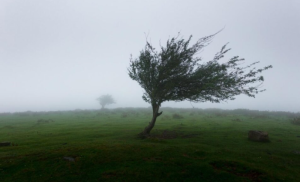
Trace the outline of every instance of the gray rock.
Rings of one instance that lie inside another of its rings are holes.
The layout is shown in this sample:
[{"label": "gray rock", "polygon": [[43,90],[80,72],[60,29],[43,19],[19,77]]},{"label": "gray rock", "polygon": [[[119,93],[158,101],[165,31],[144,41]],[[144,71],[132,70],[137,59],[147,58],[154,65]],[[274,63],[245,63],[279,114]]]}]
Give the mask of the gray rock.
[{"label": "gray rock", "polygon": [[0,147],[5,146],[10,146],[11,144],[11,142],[0,142]]},{"label": "gray rock", "polygon": [[264,142],[268,142],[269,140],[268,133],[263,131],[251,130],[248,133],[248,139],[253,141]]},{"label": "gray rock", "polygon": [[71,162],[75,162],[75,158],[71,157],[64,157],[62,158]]}]

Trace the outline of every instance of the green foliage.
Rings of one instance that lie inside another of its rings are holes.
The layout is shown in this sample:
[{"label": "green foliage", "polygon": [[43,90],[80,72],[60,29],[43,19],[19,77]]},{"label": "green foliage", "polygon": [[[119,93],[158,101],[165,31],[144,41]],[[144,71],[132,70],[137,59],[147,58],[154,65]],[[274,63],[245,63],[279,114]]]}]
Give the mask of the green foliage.
[{"label": "green foliage", "polygon": [[113,96],[106,94],[108,95],[103,95],[97,99],[102,107],[103,108],[107,105],[115,103],[115,100],[111,97]]},{"label": "green foliage", "polygon": [[218,102],[226,100],[233,100],[237,95],[244,94],[250,97],[255,97],[255,94],[264,91],[258,88],[265,79],[260,74],[264,71],[272,67],[271,65],[260,69],[253,67],[257,62],[243,67],[239,65],[245,60],[236,56],[223,64],[218,61],[231,49],[227,49],[225,44],[221,49],[220,52],[216,53],[212,60],[205,63],[199,64],[201,58],[195,56],[206,46],[207,46],[216,34],[200,38],[195,44],[190,46],[191,36],[186,40],[176,37],[168,40],[165,47],[161,47],[160,52],[156,51],[148,41],[145,47],[140,53],[139,57],[134,60],[131,56],[130,63],[128,70],[130,78],[138,82],[145,91],[143,98],[146,102],[160,106],[163,101],[179,101],[186,100],[198,102],[203,102],[207,101],[214,102]]}]

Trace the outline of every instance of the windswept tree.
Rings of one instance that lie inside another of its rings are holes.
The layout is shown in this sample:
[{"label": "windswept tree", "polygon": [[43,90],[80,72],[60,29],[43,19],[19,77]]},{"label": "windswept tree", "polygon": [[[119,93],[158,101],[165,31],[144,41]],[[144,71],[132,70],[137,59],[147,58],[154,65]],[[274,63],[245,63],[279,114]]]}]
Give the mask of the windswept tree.
[{"label": "windswept tree", "polygon": [[99,102],[101,106],[101,109],[104,109],[106,105],[112,104],[116,102],[115,101],[112,97],[111,95],[103,95],[97,99]]},{"label": "windswept tree", "polygon": [[201,58],[195,55],[209,44],[215,34],[198,39],[196,43],[190,46],[191,36],[186,40],[176,37],[168,40],[165,47],[161,46],[159,52],[147,41],[145,47],[140,53],[139,58],[133,59],[131,55],[128,71],[130,78],[138,82],[145,92],[142,96],[143,100],[151,104],[153,113],[152,119],[140,135],[145,136],[149,135],[156,122],[157,117],[163,113],[158,111],[162,103],[166,101],[181,101],[186,100],[194,102],[204,102],[209,101],[215,103],[228,100],[234,100],[236,95],[244,94],[253,98],[257,94],[266,90],[258,88],[265,79],[261,75],[262,72],[272,67],[271,65],[258,69],[253,67],[257,62],[245,66],[241,64],[245,60],[237,56],[233,57],[224,63],[220,63],[220,59],[224,57],[224,54],[230,50],[226,48],[227,44],[222,47],[220,51],[216,53],[212,60],[200,64]]}]

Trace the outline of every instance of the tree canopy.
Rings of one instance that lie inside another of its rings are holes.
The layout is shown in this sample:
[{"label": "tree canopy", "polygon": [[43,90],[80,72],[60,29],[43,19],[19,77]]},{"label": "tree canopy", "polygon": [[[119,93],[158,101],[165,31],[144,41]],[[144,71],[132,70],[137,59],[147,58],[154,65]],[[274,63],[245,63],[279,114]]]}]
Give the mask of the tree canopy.
[{"label": "tree canopy", "polygon": [[[161,104],[166,101],[181,101],[186,100],[196,102],[203,102],[208,101],[217,103],[221,101],[232,100],[238,95],[243,94],[253,98],[257,94],[266,90],[259,88],[265,78],[260,74],[264,71],[272,67],[271,65],[258,69],[253,66],[260,62],[255,62],[246,66],[243,66],[244,59],[238,56],[234,56],[225,63],[221,63],[220,60],[229,50],[226,43],[220,51],[215,54],[212,60],[200,64],[201,58],[195,55],[209,44],[215,34],[198,39],[196,43],[190,46],[192,35],[186,41],[182,38],[175,37],[168,40],[165,47],[161,46],[159,53],[147,40],[145,48],[140,53],[139,57],[135,59],[130,58],[130,66],[128,72],[130,78],[138,82],[145,92],[142,97],[144,100],[152,105],[153,111],[154,125],[156,117],[160,115],[158,111]],[[148,131],[144,131],[144,134],[148,134],[152,128]]]},{"label": "tree canopy", "polygon": [[103,110],[105,106],[111,104],[115,103],[115,100],[111,97],[113,96],[106,94],[108,95],[102,95],[101,97],[97,98],[97,99],[102,107]]}]

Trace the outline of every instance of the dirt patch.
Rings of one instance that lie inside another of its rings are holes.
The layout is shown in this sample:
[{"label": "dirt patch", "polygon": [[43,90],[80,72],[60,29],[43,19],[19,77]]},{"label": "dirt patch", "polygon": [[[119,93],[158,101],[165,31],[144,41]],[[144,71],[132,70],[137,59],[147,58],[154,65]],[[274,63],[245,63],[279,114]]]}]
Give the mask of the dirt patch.
[{"label": "dirt patch", "polygon": [[252,169],[237,162],[231,161],[215,161],[210,163],[210,165],[212,165],[214,169],[219,170],[225,171],[234,175],[243,177],[247,178],[252,181],[258,182],[262,181],[261,177],[263,176],[263,173],[257,170],[253,169]]},{"label": "dirt patch", "polygon": [[105,178],[112,178],[117,176],[118,174],[117,173],[113,171],[108,171],[110,172],[106,172],[102,173],[102,177]]},{"label": "dirt patch", "polygon": [[144,158],[145,161],[156,162],[162,161],[164,160],[160,157],[150,157],[148,158]]},{"label": "dirt patch", "polygon": [[198,136],[201,134],[197,134],[196,133],[192,134],[186,134],[181,136],[181,138],[193,138]]},{"label": "dirt patch", "polygon": [[157,136],[157,138],[166,139],[173,139],[179,137],[179,133],[177,131],[165,130],[161,133],[161,134]]},{"label": "dirt patch", "polygon": [[160,134],[160,132],[155,134],[149,134],[151,135],[147,138],[163,139],[167,139],[184,138],[191,138],[196,137],[200,135],[199,133],[194,133],[184,134],[181,132],[174,130],[163,130],[163,132],[162,130]]}]

